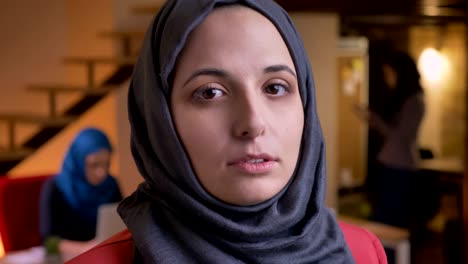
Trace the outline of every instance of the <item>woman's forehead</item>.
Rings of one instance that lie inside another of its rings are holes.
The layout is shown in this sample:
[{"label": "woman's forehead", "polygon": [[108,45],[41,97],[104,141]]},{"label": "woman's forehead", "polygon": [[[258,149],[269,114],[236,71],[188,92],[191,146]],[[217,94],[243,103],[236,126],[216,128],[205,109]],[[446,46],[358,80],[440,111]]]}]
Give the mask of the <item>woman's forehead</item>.
[{"label": "woman's forehead", "polygon": [[[280,35],[273,23],[260,13],[251,8],[239,5],[232,5],[230,6],[226,6],[215,8],[193,32],[188,36],[196,34],[200,30],[213,36],[217,35],[228,36],[230,35],[228,33],[241,31],[247,37],[254,38],[264,37],[268,35],[259,36],[257,35],[259,29],[271,35],[280,36]],[[227,33],[225,34],[219,34],[221,33]]]},{"label": "woman's forehead", "polygon": [[216,8],[195,30],[191,32],[187,41],[178,59],[178,65],[183,64],[183,68],[190,69],[201,67],[213,67],[228,68],[237,66],[251,66],[257,64],[259,69],[263,69],[271,65],[281,64],[285,64],[295,71],[293,62],[290,54],[285,42],[276,27],[266,17],[254,10],[246,7],[237,6]]}]

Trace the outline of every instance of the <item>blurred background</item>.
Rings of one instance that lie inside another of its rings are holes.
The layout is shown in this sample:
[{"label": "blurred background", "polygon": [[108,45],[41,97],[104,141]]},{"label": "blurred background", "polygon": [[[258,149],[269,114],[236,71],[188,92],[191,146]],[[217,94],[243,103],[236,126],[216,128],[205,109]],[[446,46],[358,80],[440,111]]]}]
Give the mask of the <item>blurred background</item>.
[{"label": "blurred background", "polygon": [[[312,66],[316,84],[317,105],[326,141],[328,179],[326,205],[335,210],[340,218],[363,226],[375,232],[386,248],[390,263],[463,263],[463,223],[468,221],[468,210],[463,205],[466,143],[467,66],[468,0],[312,0],[277,0],[279,4],[290,14],[302,37]],[[106,132],[115,147],[111,171],[118,179],[124,196],[129,195],[141,181],[130,152],[126,99],[129,80],[147,26],[164,1],[150,0],[101,0],[92,2],[83,0],[2,1],[0,11],[0,167],[0,181],[54,174],[58,172],[65,152],[74,135],[84,127],[94,126]],[[373,218],[375,211],[369,179],[379,179],[377,156],[383,142],[382,137],[359,119],[353,109],[356,104],[374,110],[384,108],[387,101],[382,65],[386,57],[395,50],[406,52],[416,63],[424,93],[425,113],[417,137],[418,160],[412,192],[411,211],[422,215],[410,226],[404,228],[380,223]],[[3,195],[0,187],[0,222],[4,215],[5,204],[14,205],[17,200]],[[26,193],[20,193],[28,203],[38,202]],[[0,256],[15,250],[1,246]],[[0,236],[8,226],[0,223]]]}]

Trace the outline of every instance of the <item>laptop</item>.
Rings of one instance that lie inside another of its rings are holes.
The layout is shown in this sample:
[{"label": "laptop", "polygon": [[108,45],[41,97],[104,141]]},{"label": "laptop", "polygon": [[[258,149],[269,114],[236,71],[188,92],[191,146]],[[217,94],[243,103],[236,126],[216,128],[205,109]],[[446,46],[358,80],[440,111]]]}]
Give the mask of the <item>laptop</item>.
[{"label": "laptop", "polygon": [[103,241],[126,228],[126,226],[123,221],[120,217],[117,212],[118,203],[107,204],[101,205],[98,209],[96,231],[96,235],[95,240],[99,243]]}]

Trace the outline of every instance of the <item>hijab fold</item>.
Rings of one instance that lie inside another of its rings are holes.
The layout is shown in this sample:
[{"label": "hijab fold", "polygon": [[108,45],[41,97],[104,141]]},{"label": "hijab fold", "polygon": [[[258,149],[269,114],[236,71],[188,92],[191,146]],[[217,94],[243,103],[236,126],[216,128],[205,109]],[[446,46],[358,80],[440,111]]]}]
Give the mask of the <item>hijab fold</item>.
[{"label": "hijab fold", "polygon": [[[286,12],[271,0],[173,0],[166,3],[149,28],[132,78],[128,96],[129,117],[131,126],[131,149],[138,169],[145,180],[132,195],[121,203],[118,210],[133,236],[137,255],[146,263],[354,263],[337,223],[324,204],[326,171],[325,166],[325,148],[316,108],[313,78],[307,56],[300,37]],[[292,178],[286,187],[271,199],[253,206],[237,206],[224,203],[207,193],[197,180],[188,157],[177,135],[170,111],[171,78],[177,58],[186,43],[188,36],[217,6],[230,4],[240,4],[256,10],[270,20],[277,28],[288,47],[296,68],[305,118],[301,149],[296,169]]]}]

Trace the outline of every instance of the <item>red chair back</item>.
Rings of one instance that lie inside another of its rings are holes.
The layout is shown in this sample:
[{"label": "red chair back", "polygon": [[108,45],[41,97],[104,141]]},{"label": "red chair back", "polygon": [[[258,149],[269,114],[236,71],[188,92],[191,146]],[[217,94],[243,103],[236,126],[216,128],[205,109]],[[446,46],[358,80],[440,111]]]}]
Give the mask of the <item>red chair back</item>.
[{"label": "red chair back", "polygon": [[40,245],[41,241],[39,230],[39,201],[41,188],[44,181],[50,177],[50,175],[44,176],[27,177],[15,178],[9,178],[6,176],[0,177],[0,233],[4,247],[5,252],[20,250]]}]

